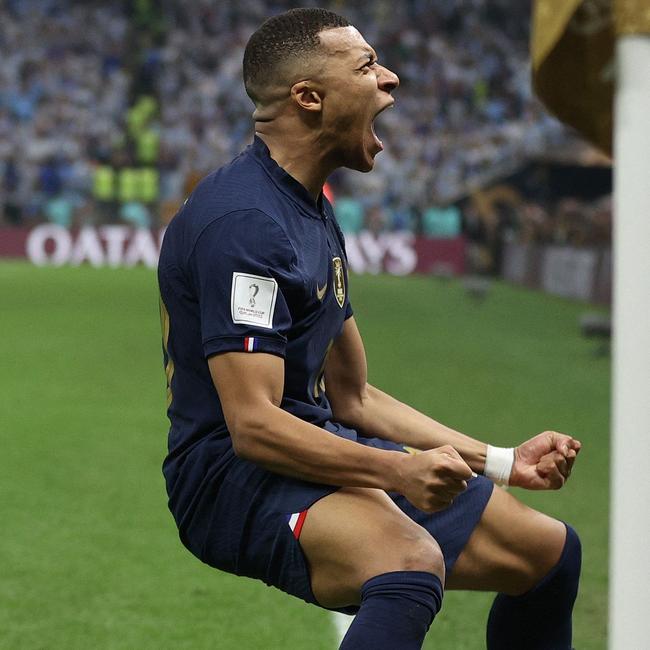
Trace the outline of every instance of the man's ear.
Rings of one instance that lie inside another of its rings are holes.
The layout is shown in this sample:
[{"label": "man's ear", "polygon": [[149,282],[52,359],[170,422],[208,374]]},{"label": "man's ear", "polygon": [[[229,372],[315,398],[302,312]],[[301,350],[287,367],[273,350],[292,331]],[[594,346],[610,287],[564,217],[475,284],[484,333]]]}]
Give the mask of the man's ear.
[{"label": "man's ear", "polygon": [[313,112],[320,112],[322,109],[322,92],[316,87],[312,81],[306,80],[295,83],[291,88],[291,99],[301,108]]}]

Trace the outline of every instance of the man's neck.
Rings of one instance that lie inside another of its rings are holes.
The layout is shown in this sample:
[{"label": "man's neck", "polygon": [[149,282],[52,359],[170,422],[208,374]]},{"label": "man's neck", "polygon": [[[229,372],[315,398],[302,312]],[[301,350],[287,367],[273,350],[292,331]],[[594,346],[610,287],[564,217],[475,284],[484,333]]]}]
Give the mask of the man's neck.
[{"label": "man's neck", "polygon": [[256,135],[261,138],[268,148],[272,159],[282,168],[303,186],[316,201],[326,180],[335,167],[328,165],[318,144],[316,135],[310,133],[300,134],[292,133],[288,128],[280,132],[275,126],[271,130],[268,123],[256,122]]}]

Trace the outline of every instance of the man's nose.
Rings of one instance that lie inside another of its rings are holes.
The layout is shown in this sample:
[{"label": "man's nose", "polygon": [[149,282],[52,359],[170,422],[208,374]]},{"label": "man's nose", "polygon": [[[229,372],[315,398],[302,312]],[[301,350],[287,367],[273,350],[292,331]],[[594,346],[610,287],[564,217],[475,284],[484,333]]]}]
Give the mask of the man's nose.
[{"label": "man's nose", "polygon": [[387,68],[381,65],[379,66],[378,84],[381,89],[389,93],[396,89],[399,85],[400,81],[398,76],[393,72]]}]

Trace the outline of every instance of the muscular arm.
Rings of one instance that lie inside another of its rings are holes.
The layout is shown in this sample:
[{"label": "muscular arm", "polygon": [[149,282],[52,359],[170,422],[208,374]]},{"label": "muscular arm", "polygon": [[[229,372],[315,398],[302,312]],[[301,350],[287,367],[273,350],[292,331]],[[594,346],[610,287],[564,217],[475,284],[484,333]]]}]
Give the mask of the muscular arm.
[{"label": "muscular arm", "polygon": [[340,486],[368,487],[400,492],[421,509],[432,511],[448,505],[456,494],[464,489],[471,471],[451,447],[415,457],[398,452],[375,449],[339,437],[297,418],[280,408],[284,380],[284,362],[280,357],[262,353],[250,354],[238,352],[230,352],[210,357],[209,366],[222,406],[235,451],[237,455],[278,473],[310,481]]},{"label": "muscular arm", "polygon": [[325,371],[325,387],[336,420],[357,430],[364,435],[390,440],[408,445],[421,450],[431,449],[447,444],[452,445],[475,472],[483,472],[487,445],[448,427],[423,414],[367,383],[367,368],[364,347],[354,318],[349,318],[345,323],[343,332],[332,347]]},{"label": "muscular arm", "polygon": [[[367,383],[367,368],[364,347],[354,319],[350,318],[346,321],[342,335],[335,342],[330,353],[325,371],[325,387],[336,419],[365,435],[394,441],[425,450],[436,448],[442,445],[451,445],[476,473],[484,472],[487,445],[440,423],[408,406]],[[553,432],[546,432],[517,447],[511,483],[534,489],[562,486],[569,474],[574,460],[580,448],[580,443],[567,436]]]}]

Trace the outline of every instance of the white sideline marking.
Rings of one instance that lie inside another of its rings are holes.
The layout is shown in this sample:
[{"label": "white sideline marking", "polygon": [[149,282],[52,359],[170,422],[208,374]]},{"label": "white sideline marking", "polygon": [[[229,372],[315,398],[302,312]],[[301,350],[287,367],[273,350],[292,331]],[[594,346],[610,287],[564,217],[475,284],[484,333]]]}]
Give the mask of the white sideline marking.
[{"label": "white sideline marking", "polygon": [[354,617],[349,615],[344,614],[337,612],[332,612],[332,619],[334,623],[336,629],[337,639],[337,649],[341,643]]}]

